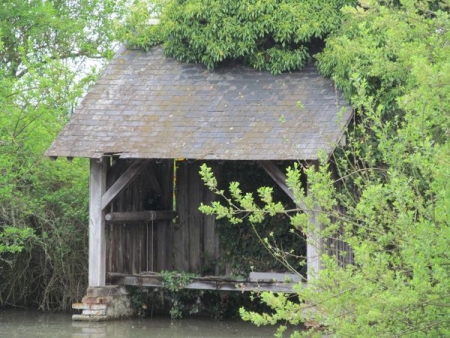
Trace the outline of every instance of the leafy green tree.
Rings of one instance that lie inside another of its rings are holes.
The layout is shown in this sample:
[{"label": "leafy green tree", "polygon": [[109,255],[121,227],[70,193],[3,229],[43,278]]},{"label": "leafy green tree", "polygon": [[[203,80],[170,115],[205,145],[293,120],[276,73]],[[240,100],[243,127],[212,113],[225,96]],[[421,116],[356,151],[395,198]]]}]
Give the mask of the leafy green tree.
[{"label": "leafy green tree", "polygon": [[[148,5],[144,2],[140,2],[132,9],[124,26],[125,38],[132,47],[147,48],[163,42],[166,54],[182,61],[204,64],[211,69],[228,60],[242,60],[257,69],[278,73],[302,68],[310,56],[309,48],[313,42],[319,41],[338,28],[340,23],[340,8],[347,4],[353,4],[354,0],[330,0],[326,1],[310,0],[303,1],[291,0],[247,0],[243,1],[195,0],[170,0],[154,5]],[[145,23],[153,15],[160,15],[160,23],[152,27]]]},{"label": "leafy green tree", "polygon": [[[270,313],[241,312],[242,317],[258,325],[276,324],[281,321],[293,324],[307,322],[325,325],[325,331],[334,336],[365,337],[441,337],[450,335],[450,258],[448,251],[450,244],[450,141],[450,23],[448,2],[415,1],[404,0],[395,3],[368,1],[361,7],[344,9],[342,26],[327,41],[327,46],[319,58],[319,67],[325,74],[333,77],[357,109],[355,121],[348,131],[348,146],[337,149],[330,162],[328,156],[322,156],[320,168],[295,166],[287,171],[288,183],[298,200],[303,199],[311,211],[320,206],[319,219],[324,228],[321,234],[324,238],[339,236],[353,247],[354,264],[341,267],[335,257],[329,254],[326,246],[321,254],[323,268],[316,277],[310,280],[307,288],[298,287],[296,298],[268,293],[261,294],[262,300],[274,310]],[[259,201],[271,201],[261,204],[250,194],[241,193],[238,184],[232,184],[227,198],[230,203],[203,206],[203,210],[239,222],[238,215],[241,210],[252,210],[252,220],[257,223],[271,213],[284,212],[266,196],[267,190],[259,190]],[[305,214],[294,213],[291,218],[293,230],[307,232],[313,228]],[[301,169],[306,172],[311,185],[309,196],[305,197],[299,179]],[[210,170],[204,167],[201,173],[207,185],[220,194]],[[337,170],[340,178],[336,181],[332,178],[330,166]],[[310,332],[297,332],[294,336],[309,336]]]},{"label": "leafy green tree", "polygon": [[121,1],[111,0],[78,0],[72,1],[50,0],[4,0],[0,6],[0,250],[0,305],[27,305],[38,306],[42,309],[57,308],[66,308],[85,291],[86,272],[87,212],[88,171],[86,160],[52,162],[43,154],[68,119],[79,98],[93,82],[98,70],[90,66],[94,60],[99,60],[112,55],[115,36],[113,19],[121,14],[125,4]]}]

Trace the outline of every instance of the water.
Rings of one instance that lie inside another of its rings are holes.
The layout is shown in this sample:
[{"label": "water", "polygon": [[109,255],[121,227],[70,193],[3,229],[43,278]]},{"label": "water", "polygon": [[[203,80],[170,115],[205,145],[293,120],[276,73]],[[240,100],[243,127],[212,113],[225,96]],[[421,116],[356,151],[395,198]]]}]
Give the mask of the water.
[{"label": "water", "polygon": [[258,338],[272,337],[277,327],[257,327],[249,323],[240,321],[214,321],[210,319],[189,319],[173,321],[167,318],[129,319],[114,321],[94,323],[82,322],[72,322],[70,314],[62,313],[44,313],[36,311],[14,310],[0,310],[0,338],[58,338],[62,337],[75,338],[150,338],[182,338],[200,338],[204,337],[223,338],[251,337]]}]

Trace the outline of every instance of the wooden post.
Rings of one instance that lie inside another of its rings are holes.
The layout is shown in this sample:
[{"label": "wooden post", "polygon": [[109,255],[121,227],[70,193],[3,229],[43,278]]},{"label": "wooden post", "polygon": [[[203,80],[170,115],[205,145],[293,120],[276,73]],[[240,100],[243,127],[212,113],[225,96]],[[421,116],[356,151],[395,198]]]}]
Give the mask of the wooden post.
[{"label": "wooden post", "polygon": [[[315,202],[314,209],[308,212],[310,222],[314,225],[314,230],[306,234],[307,238],[307,280],[309,281],[316,277],[319,272],[321,268],[321,264],[320,255],[323,248],[323,239],[320,235],[322,229],[322,225],[318,222],[318,214],[320,211],[320,207]],[[307,185],[306,194],[310,196],[309,184],[307,180]],[[316,168],[318,167],[318,163],[313,163]]]},{"label": "wooden post", "polygon": [[100,287],[105,286],[106,272],[106,251],[105,228],[104,212],[102,210],[102,197],[106,189],[106,173],[107,165],[105,157],[100,159],[90,159],[90,189],[89,212],[89,287]]},{"label": "wooden post", "polygon": [[309,213],[310,222],[315,225],[315,230],[306,234],[307,238],[307,280],[310,280],[316,277],[318,272],[319,273],[321,265],[320,259],[320,255],[323,244],[323,240],[318,232],[320,231],[320,225],[318,222],[317,217],[318,211],[314,210]]},{"label": "wooden post", "polygon": [[[286,176],[272,161],[258,161],[259,164],[288,196],[295,202],[300,209],[308,215],[311,223],[315,225],[315,230],[306,234],[307,240],[307,279],[310,280],[320,271],[320,252],[323,246],[323,240],[320,236],[321,225],[318,222],[317,218],[319,210],[319,206],[315,206],[314,211],[307,208],[303,200],[295,201],[293,193],[286,184]],[[307,184],[307,194],[309,189]]]}]

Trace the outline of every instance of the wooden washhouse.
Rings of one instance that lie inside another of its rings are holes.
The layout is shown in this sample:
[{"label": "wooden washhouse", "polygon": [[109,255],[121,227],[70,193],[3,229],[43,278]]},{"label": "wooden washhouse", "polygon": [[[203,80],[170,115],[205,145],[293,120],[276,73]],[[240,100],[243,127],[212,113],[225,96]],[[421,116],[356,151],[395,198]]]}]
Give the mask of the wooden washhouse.
[{"label": "wooden washhouse", "polygon": [[[49,157],[90,158],[89,258],[89,286],[126,285],[160,286],[160,271],[188,272],[197,275],[186,288],[229,290],[260,290],[289,291],[291,286],[284,283],[284,274],[260,270],[238,280],[227,267],[218,263],[223,255],[214,217],[202,214],[198,209],[200,204],[212,202],[215,197],[199,178],[199,166],[206,162],[220,178],[224,163],[233,161],[241,163],[251,162],[272,180],[273,184],[292,197],[286,185],[284,171],[279,164],[297,161],[314,165],[321,150],[331,154],[337,144],[345,142],[344,131],[352,115],[352,111],[330,80],[322,77],[312,64],[299,71],[276,75],[259,71],[237,64],[227,64],[211,72],[199,64],[185,64],[165,56],[162,46],[146,51],[120,49],[46,153]],[[310,237],[306,246],[307,265],[309,273],[320,268],[317,253],[322,239]],[[289,275],[295,282],[301,279],[297,276]],[[345,244],[341,243],[342,250],[348,250]]]}]

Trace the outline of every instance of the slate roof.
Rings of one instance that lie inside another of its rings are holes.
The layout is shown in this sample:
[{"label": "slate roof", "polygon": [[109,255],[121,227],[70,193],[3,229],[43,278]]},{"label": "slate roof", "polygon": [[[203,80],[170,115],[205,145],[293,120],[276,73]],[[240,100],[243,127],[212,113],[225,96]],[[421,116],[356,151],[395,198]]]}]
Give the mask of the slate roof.
[{"label": "slate roof", "polygon": [[[263,160],[316,159],[320,149],[330,152],[343,135],[343,131],[351,116],[351,111],[335,88],[333,82],[320,76],[312,65],[301,71],[276,76],[239,65],[227,66],[211,72],[201,65],[181,63],[171,58],[166,58],[162,47],[155,47],[147,52],[135,50],[120,49],[97,82],[82,101],[69,122],[46,152],[47,156],[60,156],[97,158],[103,155],[117,154],[124,158],[175,158],[241,160]],[[348,108],[339,118],[338,113],[344,107]]]}]

